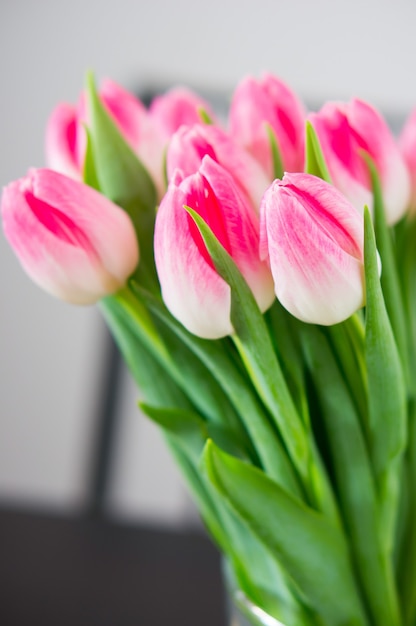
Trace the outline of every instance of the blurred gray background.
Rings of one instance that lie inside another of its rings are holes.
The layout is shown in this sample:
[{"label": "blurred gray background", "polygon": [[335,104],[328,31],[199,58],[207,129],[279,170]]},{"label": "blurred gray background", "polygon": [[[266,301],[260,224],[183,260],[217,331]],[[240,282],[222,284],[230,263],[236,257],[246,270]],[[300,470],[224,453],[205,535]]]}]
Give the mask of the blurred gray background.
[{"label": "blurred gray background", "polygon": [[[215,0],[200,2],[193,0],[112,1],[108,0],[0,0],[0,185],[25,174],[29,166],[43,166],[43,134],[48,114],[58,101],[76,101],[87,69],[93,69],[98,79],[109,76],[134,92],[179,82],[227,96],[243,75],[268,69],[287,81],[307,102],[320,103],[326,99],[366,98],[392,116],[404,117],[416,103],[416,2],[409,0],[309,0]],[[99,313],[95,308],[76,308],[52,299],[32,284],[22,271],[4,239],[0,236],[0,504],[62,512],[81,510],[85,501],[96,420],[96,411],[102,373],[104,329]],[[156,428],[139,415],[136,405],[138,394],[126,375],[114,445],[116,451],[107,506],[110,514],[118,518],[181,525],[194,517],[184,489]]]}]

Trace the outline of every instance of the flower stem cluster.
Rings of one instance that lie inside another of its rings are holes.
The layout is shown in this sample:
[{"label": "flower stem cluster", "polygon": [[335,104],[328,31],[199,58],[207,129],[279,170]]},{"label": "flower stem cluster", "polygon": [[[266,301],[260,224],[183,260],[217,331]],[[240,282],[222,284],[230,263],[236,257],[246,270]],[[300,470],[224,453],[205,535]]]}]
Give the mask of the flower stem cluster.
[{"label": "flower stem cluster", "polygon": [[112,81],[105,81],[98,92],[91,78],[77,105],[60,104],[51,115],[46,134],[47,169],[33,170],[4,189],[1,208],[5,235],[26,272],[45,290],[71,303],[98,304],[145,399],[141,409],[161,427],[189,485],[208,530],[226,558],[248,620],[257,625],[260,614],[287,626],[416,626],[416,263],[415,246],[416,114],[411,115],[397,143],[380,113],[362,100],[326,103],[319,112],[309,113],[292,90],[276,77],[266,73],[261,79],[244,78],[232,96],[227,127],[217,120],[207,101],[181,87],[158,97],[149,108]]}]

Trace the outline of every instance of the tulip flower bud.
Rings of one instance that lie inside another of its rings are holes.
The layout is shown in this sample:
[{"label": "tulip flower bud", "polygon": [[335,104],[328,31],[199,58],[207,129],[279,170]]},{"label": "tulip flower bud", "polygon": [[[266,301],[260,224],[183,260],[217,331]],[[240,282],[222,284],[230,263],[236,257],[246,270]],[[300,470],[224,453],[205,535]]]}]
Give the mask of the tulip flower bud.
[{"label": "tulip flower bud", "polygon": [[416,107],[407,120],[405,125],[399,138],[399,149],[407,165],[411,183],[411,192],[409,204],[409,207],[414,215],[416,212]]},{"label": "tulip flower bud", "polygon": [[330,325],[343,321],[364,305],[365,293],[363,257],[363,220],[351,203],[333,186],[310,174],[285,174],[283,180],[275,180],[264,195],[261,207],[261,235],[260,254],[263,259],[268,256],[273,276],[277,298],[288,311],[303,322]]},{"label": "tulip flower bud", "polygon": [[177,87],[153,99],[149,109],[150,116],[155,125],[161,130],[168,141],[171,135],[183,125],[192,125],[201,122],[201,111],[206,112],[215,123],[215,117],[209,104],[202,98],[187,88]]},{"label": "tulip flower bud", "polygon": [[[130,93],[112,81],[106,79],[103,83],[99,93],[100,99],[126,141],[148,170],[154,181],[161,195],[164,189],[163,176],[163,153],[166,140],[164,135],[161,131],[151,120],[147,110],[141,102]],[[82,93],[77,106],[63,103],[57,106],[50,116],[46,131],[46,158],[48,167],[78,180],[82,180],[86,146],[86,135],[84,125],[88,123],[88,114],[85,93]]]},{"label": "tulip flower bud", "polygon": [[271,128],[275,135],[285,171],[304,171],[304,129],[306,113],[302,104],[295,94],[281,81],[270,74],[266,74],[259,80],[249,77],[245,78],[236,88],[231,103],[229,117],[231,136],[241,145],[247,149],[262,166],[271,182],[274,177],[273,159],[267,125]]},{"label": "tulip flower bud", "polygon": [[310,120],[317,134],[333,184],[348,197],[362,215],[365,204],[372,210],[373,202],[370,177],[367,165],[363,157],[363,152],[368,153],[376,165],[382,188],[387,224],[394,224],[402,217],[407,208],[410,190],[410,183],[406,167],[395,140],[382,116],[370,105],[358,99],[354,99],[347,103],[326,103],[319,113],[310,115]]},{"label": "tulip flower bud", "polygon": [[33,280],[45,290],[62,299],[77,304],[90,304],[120,289],[137,266],[139,253],[134,227],[128,215],[105,197],[86,185],[51,170],[42,169],[30,171],[26,177],[9,184],[3,191],[1,210],[5,235],[25,270]]},{"label": "tulip flower bud", "polygon": [[196,211],[207,223],[217,238],[234,260],[252,290],[259,307],[263,311],[269,307],[274,298],[272,278],[267,264],[260,261],[258,252],[259,240],[259,221],[256,213],[229,173],[208,155],[203,157],[201,166],[195,174],[184,178],[178,169],[174,175],[157,214],[155,230],[155,261],[165,303],[172,314],[191,332],[203,338],[213,339],[225,336],[233,332],[230,318],[231,296],[230,288],[217,272],[198,229],[183,206],[188,206]]},{"label": "tulip flower bud", "polygon": [[196,172],[199,168],[203,157],[207,154],[230,172],[243,191],[247,194],[258,212],[261,198],[269,182],[260,165],[252,158],[250,154],[232,140],[221,128],[211,125],[198,124],[191,127],[183,126],[173,135],[167,153],[167,171],[169,180],[176,169],[180,169],[185,177]]}]

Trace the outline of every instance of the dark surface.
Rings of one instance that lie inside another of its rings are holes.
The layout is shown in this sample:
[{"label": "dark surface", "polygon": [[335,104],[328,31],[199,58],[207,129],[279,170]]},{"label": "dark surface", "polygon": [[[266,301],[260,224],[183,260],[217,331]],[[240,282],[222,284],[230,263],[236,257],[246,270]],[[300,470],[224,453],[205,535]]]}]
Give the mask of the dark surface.
[{"label": "dark surface", "polygon": [[70,519],[47,515],[0,509],[0,625],[6,626],[225,626],[223,594],[220,573],[220,560],[217,552],[206,537],[198,532],[184,533],[123,526],[97,520]]}]

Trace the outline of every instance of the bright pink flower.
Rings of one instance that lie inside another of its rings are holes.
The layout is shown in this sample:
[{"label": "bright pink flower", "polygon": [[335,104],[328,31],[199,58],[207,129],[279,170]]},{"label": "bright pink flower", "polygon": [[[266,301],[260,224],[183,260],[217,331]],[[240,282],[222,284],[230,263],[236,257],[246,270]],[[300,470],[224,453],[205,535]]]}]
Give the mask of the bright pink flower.
[{"label": "bright pink flower", "polygon": [[191,125],[201,122],[201,110],[205,111],[215,123],[215,117],[209,104],[202,98],[187,88],[182,87],[178,87],[170,90],[164,94],[155,98],[150,105],[149,112],[152,119],[155,124],[162,132],[168,141],[171,135],[183,125]]},{"label": "bright pink flower", "polygon": [[394,224],[402,217],[407,208],[410,188],[409,178],[406,167],[395,140],[382,116],[369,104],[354,98],[348,103],[326,103],[320,112],[310,115],[310,120],[318,136],[333,184],[348,198],[362,214],[365,204],[371,209],[373,204],[370,178],[367,165],[362,156],[363,152],[369,153],[375,164],[381,181],[385,206],[387,223]]},{"label": "bright pink flower", "polygon": [[138,263],[138,246],[133,225],[127,214],[105,197],[86,185],[51,170],[42,169],[30,171],[26,177],[11,183],[4,189],[1,208],[5,235],[25,270],[34,281],[47,291],[60,298],[76,304],[90,304],[122,287]]},{"label": "bright pink flower", "polygon": [[158,210],[155,231],[155,259],[164,301],[171,313],[191,332],[201,337],[215,339],[229,334],[233,331],[230,319],[231,294],[229,286],[217,273],[197,228],[183,206],[188,206],[197,211],[210,227],[220,242],[233,258],[251,288],[261,310],[267,310],[274,298],[272,278],[267,264],[260,261],[258,252],[259,238],[259,221],[256,213],[227,171],[209,157],[205,155],[198,172],[185,178],[177,171]]},{"label": "bright pink flower", "polygon": [[411,186],[411,195],[409,203],[409,207],[414,214],[416,211],[416,107],[407,120],[405,125],[399,138],[399,148],[404,159],[407,165],[410,176]]},{"label": "bright pink flower", "polygon": [[285,174],[283,180],[276,180],[265,193],[261,208],[261,256],[269,258],[277,297],[287,310],[302,321],[324,325],[331,325],[343,321],[364,305],[365,298],[363,256],[363,219],[349,201],[333,186],[312,175],[300,174]]},{"label": "bright pink flower", "polygon": [[[112,81],[106,79],[103,83],[99,93],[102,102],[118,127],[122,135],[143,163],[148,170],[161,194],[163,190],[163,153],[166,140],[159,128],[153,124],[145,107],[136,97]],[[62,104],[58,105],[52,113],[47,125],[46,136],[46,155],[47,163],[50,168],[72,177],[78,180],[82,180],[86,146],[86,136],[84,125],[88,123],[88,114],[86,103],[85,93],[82,93],[78,105]]]},{"label": "bright pink flower", "polygon": [[302,104],[295,94],[281,81],[270,74],[264,74],[260,81],[248,76],[237,86],[232,99],[229,116],[231,136],[251,153],[258,162],[262,165],[270,181],[274,178],[273,162],[267,125],[274,131],[280,151],[285,171],[304,171],[304,131],[306,113]]},{"label": "bright pink flower", "polygon": [[199,168],[203,157],[208,154],[211,158],[219,163],[230,172],[243,191],[247,194],[258,212],[262,196],[269,183],[267,177],[259,164],[240,146],[233,141],[221,128],[212,125],[198,124],[191,127],[183,126],[174,134],[170,142],[167,154],[167,172],[169,180],[176,169],[180,169],[185,177],[196,172]]}]

